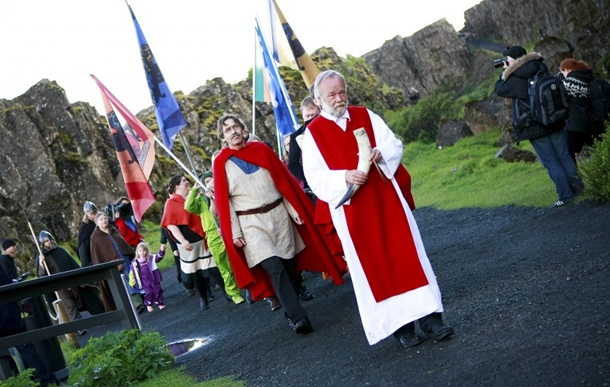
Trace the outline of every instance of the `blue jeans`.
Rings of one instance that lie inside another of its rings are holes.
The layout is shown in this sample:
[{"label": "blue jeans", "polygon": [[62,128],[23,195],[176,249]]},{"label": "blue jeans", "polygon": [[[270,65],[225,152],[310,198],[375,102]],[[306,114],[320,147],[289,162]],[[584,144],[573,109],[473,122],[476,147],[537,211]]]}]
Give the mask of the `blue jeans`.
[{"label": "blue jeans", "polygon": [[566,202],[570,202],[581,193],[584,187],[582,180],[578,174],[574,160],[570,156],[568,149],[565,131],[561,130],[530,141],[538,157],[543,165],[546,169],[551,179],[555,184],[559,200]]}]

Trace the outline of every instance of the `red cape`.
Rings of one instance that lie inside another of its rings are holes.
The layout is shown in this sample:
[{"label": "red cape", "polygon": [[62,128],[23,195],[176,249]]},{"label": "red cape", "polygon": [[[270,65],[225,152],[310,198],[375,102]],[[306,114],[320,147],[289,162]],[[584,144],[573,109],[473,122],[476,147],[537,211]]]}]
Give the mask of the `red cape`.
[{"label": "red cape", "polygon": [[201,218],[197,215],[192,214],[184,209],[185,200],[182,196],[175,194],[171,194],[165,205],[162,219],[161,226],[166,229],[172,238],[172,239],[176,240],[176,239],[167,228],[168,225],[174,225],[179,226],[186,225],[192,231],[198,234],[203,238],[206,236],[202,226]]},{"label": "red cape", "polygon": [[330,274],[337,285],[344,283],[341,274],[345,273],[346,263],[341,257],[333,257],[314,223],[314,216],[315,210],[311,201],[299,187],[290,173],[277,156],[267,145],[257,142],[253,142],[238,150],[226,148],[218,155],[214,162],[214,173],[215,203],[219,214],[220,228],[229,258],[239,287],[249,289],[255,301],[275,294],[269,277],[266,271],[259,266],[249,269],[242,249],[235,247],[233,243],[230,212],[228,187],[225,169],[225,164],[230,156],[235,156],[243,160],[267,169],[270,173],[276,187],[281,194],[297,211],[304,223],[303,225],[295,225],[307,248],[297,255],[297,271],[305,270],[310,271],[324,271]]}]

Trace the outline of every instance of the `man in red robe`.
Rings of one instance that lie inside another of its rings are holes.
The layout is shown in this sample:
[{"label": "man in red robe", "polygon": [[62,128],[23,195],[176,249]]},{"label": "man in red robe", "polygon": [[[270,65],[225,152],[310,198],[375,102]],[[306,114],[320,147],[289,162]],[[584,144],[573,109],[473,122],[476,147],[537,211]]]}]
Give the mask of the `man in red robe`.
[{"label": "man in red robe", "polygon": [[229,144],[214,160],[213,166],[214,170],[215,204],[218,212],[221,231],[238,285],[251,291],[253,300],[257,300],[277,294],[295,331],[301,334],[309,333],[313,330],[307,314],[300,302],[295,285],[295,273],[302,270],[325,271],[331,274],[336,284],[343,283],[341,276],[345,268],[345,261],[333,259],[313,222],[314,206],[300,188],[288,170],[268,146],[259,142],[246,142],[243,134],[245,125],[237,115],[228,114],[218,119],[219,138]]},{"label": "man in red robe", "polygon": [[[393,334],[407,348],[421,343],[426,338],[415,331],[414,321],[419,321],[420,328],[430,339],[441,340],[453,335],[454,331],[441,321],[443,308],[439,289],[411,210],[414,206],[410,192],[410,176],[401,164],[402,144],[379,116],[363,107],[348,107],[345,80],[340,73],[330,70],[320,73],[314,85],[315,96],[323,112],[308,125],[303,142],[302,156],[305,177],[316,196],[328,203],[331,216],[342,244],[349,268],[365,333],[371,345]],[[358,160],[369,150],[361,147],[354,133],[360,127],[365,130],[372,149],[368,160]],[[349,200],[340,204],[350,184],[360,187]],[[369,174],[356,168],[359,164],[374,163]]]}]

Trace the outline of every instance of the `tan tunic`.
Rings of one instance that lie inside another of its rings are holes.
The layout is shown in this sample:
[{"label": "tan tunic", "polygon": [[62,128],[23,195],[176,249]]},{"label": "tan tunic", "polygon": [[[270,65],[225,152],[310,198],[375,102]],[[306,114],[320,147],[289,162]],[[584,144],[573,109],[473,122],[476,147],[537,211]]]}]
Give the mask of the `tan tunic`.
[{"label": "tan tunic", "polygon": [[233,239],[243,237],[247,244],[243,249],[249,267],[253,267],[269,257],[276,256],[289,260],[306,247],[297,230],[293,220],[298,214],[285,198],[284,202],[267,213],[237,216],[235,211],[244,211],[258,208],[276,201],[281,195],[275,186],[268,170],[262,168],[251,174],[245,174],[233,161],[229,160],[225,163],[228,186],[232,233]]}]

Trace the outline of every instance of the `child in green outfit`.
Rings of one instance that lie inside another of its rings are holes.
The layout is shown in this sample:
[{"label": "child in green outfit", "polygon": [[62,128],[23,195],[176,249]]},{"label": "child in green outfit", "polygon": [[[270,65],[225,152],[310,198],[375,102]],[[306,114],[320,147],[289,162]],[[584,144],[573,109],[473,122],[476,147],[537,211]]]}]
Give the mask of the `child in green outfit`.
[{"label": "child in green outfit", "polygon": [[[234,277],[233,271],[229,262],[224,244],[218,230],[216,222],[210,210],[206,197],[199,192],[199,186],[197,182],[189,191],[185,201],[185,210],[193,214],[200,216],[205,233],[205,237],[210,251],[223,279],[226,293],[232,299],[235,304],[242,304],[244,300]],[[200,179],[207,187],[211,186],[212,176],[212,172],[209,171],[201,174]],[[210,190],[210,195],[214,192]]]}]

